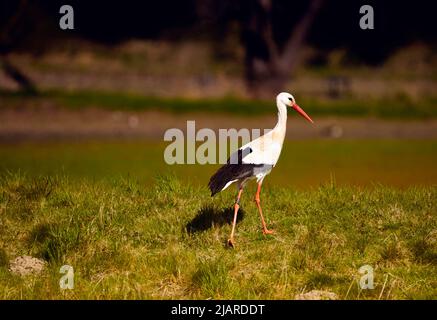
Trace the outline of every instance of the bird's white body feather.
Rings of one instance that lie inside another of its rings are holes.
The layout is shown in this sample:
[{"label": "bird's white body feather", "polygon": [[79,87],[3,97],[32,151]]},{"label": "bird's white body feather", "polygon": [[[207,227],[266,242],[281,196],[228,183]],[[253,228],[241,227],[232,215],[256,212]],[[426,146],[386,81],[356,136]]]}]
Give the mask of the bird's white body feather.
[{"label": "bird's white body feather", "polygon": [[256,179],[258,183],[261,183],[266,175],[268,175],[276,164],[280,156],[285,138],[287,121],[287,107],[292,107],[302,114],[310,121],[313,121],[296,105],[294,97],[291,94],[283,92],[276,97],[276,102],[278,110],[278,120],[276,126],[271,130],[262,136],[255,139],[244,145],[232,154],[227,164],[220,168],[211,178],[209,185],[213,195],[225,189],[234,182],[238,182],[238,188],[240,188],[249,180]]},{"label": "bird's white body feather", "polygon": [[282,92],[277,96],[276,100],[278,111],[278,121],[275,127],[270,131],[264,135],[244,145],[231,155],[227,163],[217,170],[215,174],[210,179],[208,185],[212,196],[225,189],[237,181],[238,193],[234,206],[234,216],[231,234],[227,244],[234,248],[234,235],[238,211],[240,207],[240,198],[245,184],[248,180],[257,179],[258,185],[255,200],[261,219],[264,234],[271,234],[274,232],[268,229],[263,216],[260,201],[260,194],[262,182],[265,176],[269,174],[278,161],[283,145],[286,133],[287,107],[291,107],[312,123],[312,119],[297,105],[293,96],[288,93]]},{"label": "bird's white body feather", "polygon": [[287,111],[287,107],[278,96],[277,100],[278,114],[278,122],[274,128],[264,135],[242,146],[239,150],[244,150],[248,148],[252,151],[243,158],[242,162],[246,164],[262,164],[275,166],[279,158],[282,148],[286,132]]},{"label": "bird's white body feather", "polygon": [[[287,110],[287,106],[285,103],[290,95],[288,94],[279,94],[276,100],[278,111],[278,121],[275,127],[263,136],[253,140],[239,148],[235,153],[231,155],[231,158],[237,159],[239,151],[246,155],[242,157],[242,164],[249,164],[260,165],[260,167],[255,170],[254,175],[240,182],[240,184],[244,184],[247,180],[255,179],[259,182],[261,182],[267,174],[268,175],[276,164],[280,156],[286,132]],[[222,190],[224,190],[230,185],[239,180],[229,181]],[[243,152],[243,150],[250,150],[250,152]]]}]

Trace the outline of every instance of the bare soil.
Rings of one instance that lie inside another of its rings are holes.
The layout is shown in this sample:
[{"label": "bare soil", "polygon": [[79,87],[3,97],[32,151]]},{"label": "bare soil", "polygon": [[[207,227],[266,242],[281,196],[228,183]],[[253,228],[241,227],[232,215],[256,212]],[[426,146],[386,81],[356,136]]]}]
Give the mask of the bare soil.
[{"label": "bare soil", "polygon": [[327,291],[316,290],[312,290],[312,291],[305,293],[299,294],[295,296],[295,300],[336,300],[339,298],[338,297],[335,293]]},{"label": "bare soil", "polygon": [[29,256],[19,256],[10,262],[10,266],[9,270],[13,273],[21,276],[25,276],[30,274],[37,273],[35,274],[42,272],[46,264],[46,262],[40,259]]},{"label": "bare soil", "polygon": [[[113,111],[93,108],[76,111],[49,105],[43,107],[5,108],[0,110],[0,142],[15,142],[31,140],[94,139],[137,138],[162,139],[165,131],[170,128],[179,128],[186,132],[187,120],[196,120],[196,130],[203,128],[210,128],[214,130],[233,128],[239,129],[243,128],[254,129],[272,128],[277,120],[275,115],[270,116],[250,117],[195,113],[174,114],[165,112],[150,111],[138,112],[129,112]],[[373,118],[354,118],[334,117],[314,118],[314,125],[310,124],[296,114],[290,113],[288,122],[287,139],[341,138],[350,139],[386,138],[403,139],[437,139],[437,120],[385,120]]]}]

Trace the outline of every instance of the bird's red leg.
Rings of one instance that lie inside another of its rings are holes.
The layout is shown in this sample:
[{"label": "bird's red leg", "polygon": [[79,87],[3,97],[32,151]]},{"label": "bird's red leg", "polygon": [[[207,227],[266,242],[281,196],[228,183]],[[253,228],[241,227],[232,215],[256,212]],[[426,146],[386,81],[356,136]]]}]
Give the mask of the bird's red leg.
[{"label": "bird's red leg", "polygon": [[255,197],[255,201],[258,208],[261,219],[263,231],[263,234],[272,234],[273,232],[272,230],[268,230],[262,213],[262,209],[260,203],[260,194],[262,181],[258,185],[257,191]]},{"label": "bird's red leg", "polygon": [[229,239],[228,240],[228,245],[232,247],[234,247],[235,243],[234,238],[235,229],[237,218],[238,211],[240,207],[239,204],[241,196],[243,189],[244,188],[240,187],[235,204],[234,205],[234,216],[233,221],[231,234]]}]

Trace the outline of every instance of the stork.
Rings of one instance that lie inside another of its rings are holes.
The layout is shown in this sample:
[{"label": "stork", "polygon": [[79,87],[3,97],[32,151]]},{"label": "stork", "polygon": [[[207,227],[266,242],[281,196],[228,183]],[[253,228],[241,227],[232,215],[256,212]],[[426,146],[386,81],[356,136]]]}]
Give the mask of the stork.
[{"label": "stork", "polygon": [[244,145],[231,155],[226,164],[224,165],[211,177],[208,185],[212,196],[224,190],[232,184],[237,183],[238,192],[234,206],[234,214],[231,233],[227,243],[231,247],[235,246],[234,237],[238,211],[240,207],[240,199],[245,185],[249,180],[256,179],[257,185],[257,190],[254,199],[260,215],[263,234],[271,234],[274,232],[268,229],[261,209],[260,198],[261,187],[265,176],[269,174],[278,161],[282,148],[286,132],[287,107],[291,107],[295,110],[311,123],[314,121],[297,105],[294,97],[290,93],[283,92],[277,95],[276,100],[278,111],[278,121],[275,127],[270,131],[264,135]]}]

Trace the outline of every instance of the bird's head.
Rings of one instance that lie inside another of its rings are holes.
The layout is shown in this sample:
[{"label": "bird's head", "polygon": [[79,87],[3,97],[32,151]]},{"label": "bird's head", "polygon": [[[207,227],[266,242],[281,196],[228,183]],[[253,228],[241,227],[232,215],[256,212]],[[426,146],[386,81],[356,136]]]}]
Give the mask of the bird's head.
[{"label": "bird's head", "polygon": [[292,108],[300,114],[306,119],[313,124],[313,120],[306,114],[304,110],[297,105],[295,99],[292,94],[285,92],[281,92],[283,93],[278,94],[277,99],[278,104],[281,104]]}]

